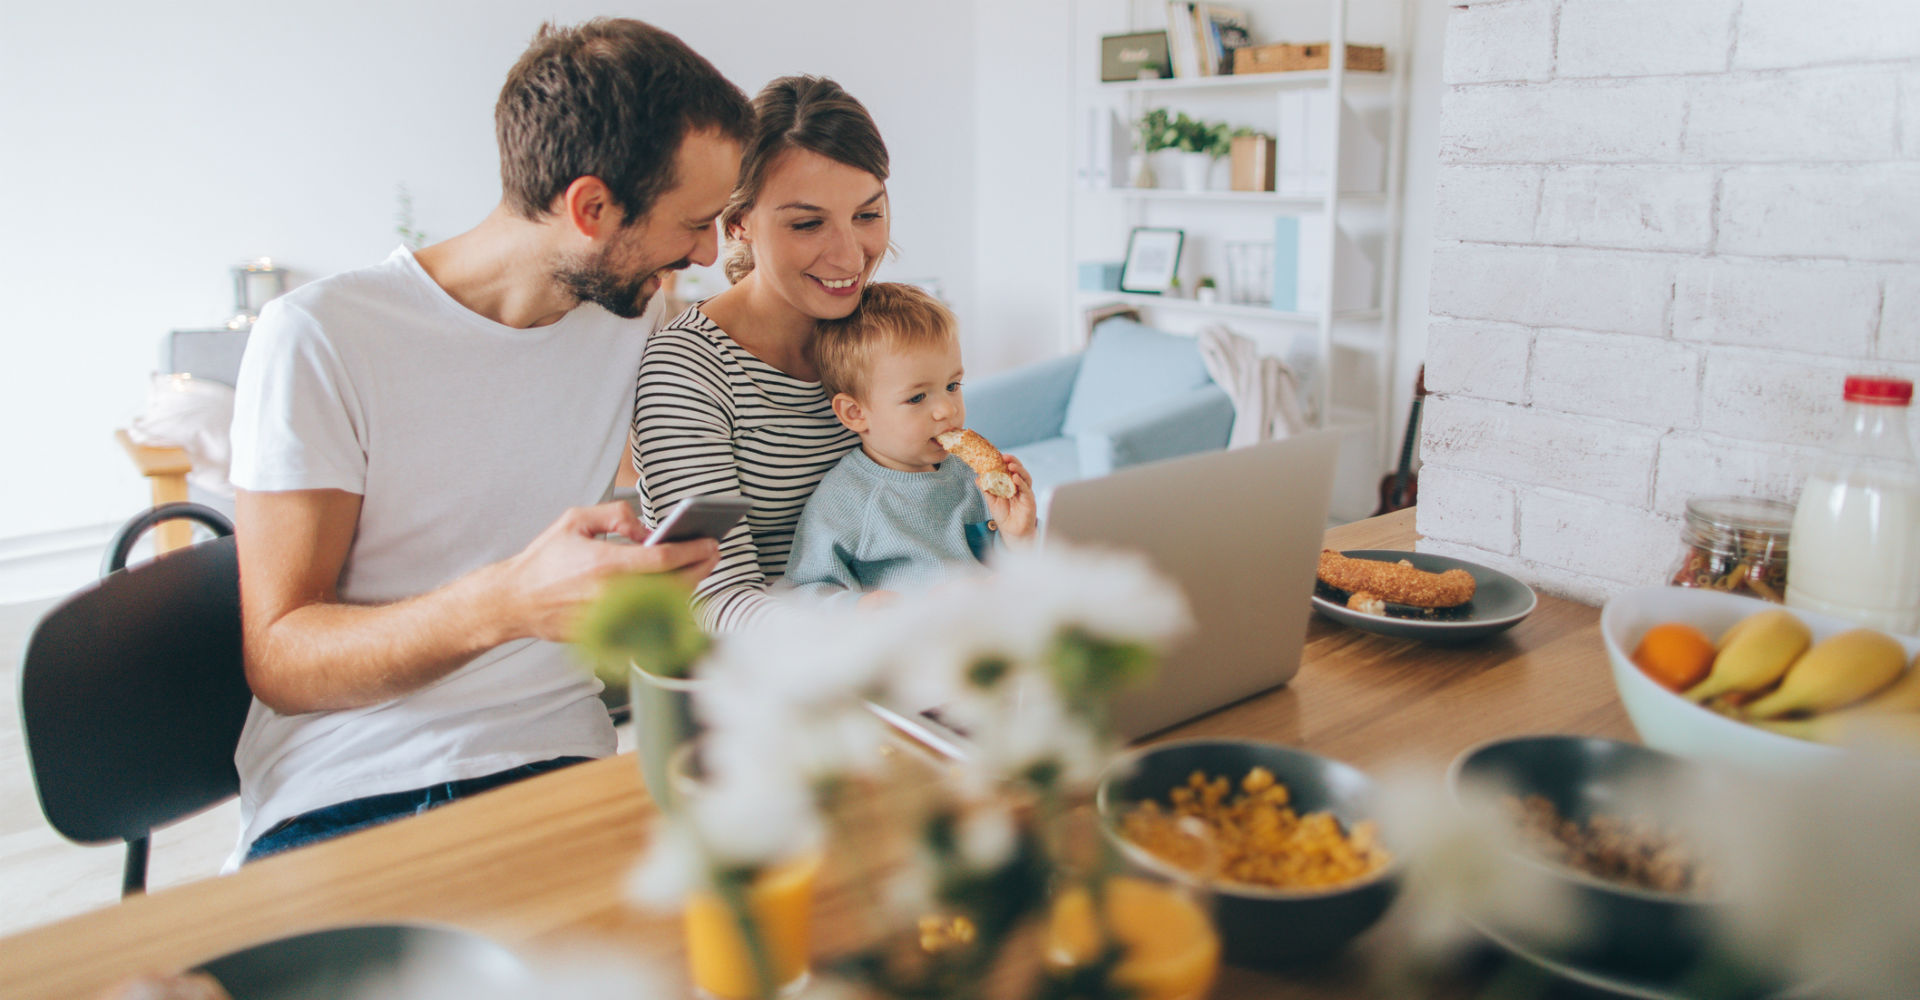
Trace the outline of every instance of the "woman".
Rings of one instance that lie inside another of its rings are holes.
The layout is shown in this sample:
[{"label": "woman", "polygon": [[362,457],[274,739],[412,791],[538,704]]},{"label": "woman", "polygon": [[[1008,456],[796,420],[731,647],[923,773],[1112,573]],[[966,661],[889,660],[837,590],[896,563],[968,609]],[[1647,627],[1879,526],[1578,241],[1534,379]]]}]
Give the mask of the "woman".
[{"label": "woman", "polygon": [[866,108],[829,79],[798,76],[774,80],[755,98],[756,134],[744,153],[739,185],[719,221],[730,242],[725,268],[733,287],[687,310],[651,338],[640,365],[632,430],[643,520],[653,526],[680,501],[693,495],[739,493],[753,502],[753,512],[722,539],[719,564],[695,591],[694,609],[703,628],[712,633],[731,631],[758,619],[773,607],[766,588],[783,574],[797,518],[817,483],[858,440],[837,421],[805,350],[817,320],[842,318],[854,310],[889,244],[888,153]]}]

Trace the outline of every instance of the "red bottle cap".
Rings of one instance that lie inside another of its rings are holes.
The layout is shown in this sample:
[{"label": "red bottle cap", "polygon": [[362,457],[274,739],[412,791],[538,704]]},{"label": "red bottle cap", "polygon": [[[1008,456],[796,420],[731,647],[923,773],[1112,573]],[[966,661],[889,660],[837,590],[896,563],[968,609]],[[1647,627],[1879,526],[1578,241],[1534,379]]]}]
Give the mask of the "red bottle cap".
[{"label": "red bottle cap", "polygon": [[1894,377],[1851,375],[1845,378],[1845,400],[1849,402],[1904,406],[1910,403],[1913,393],[1913,383],[1907,379]]}]

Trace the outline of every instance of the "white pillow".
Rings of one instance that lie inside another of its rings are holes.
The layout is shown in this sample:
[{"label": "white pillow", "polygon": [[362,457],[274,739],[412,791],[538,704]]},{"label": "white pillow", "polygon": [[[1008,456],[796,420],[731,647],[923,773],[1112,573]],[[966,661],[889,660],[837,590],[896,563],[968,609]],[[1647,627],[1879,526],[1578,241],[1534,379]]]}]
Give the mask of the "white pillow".
[{"label": "white pillow", "polygon": [[146,411],[133,418],[127,434],[135,443],[148,446],[182,448],[188,455],[193,466],[187,477],[190,485],[216,497],[231,499],[235,493],[228,477],[231,452],[229,433],[234,411],[234,389],[222,383],[181,374],[153,374],[151,378]]}]

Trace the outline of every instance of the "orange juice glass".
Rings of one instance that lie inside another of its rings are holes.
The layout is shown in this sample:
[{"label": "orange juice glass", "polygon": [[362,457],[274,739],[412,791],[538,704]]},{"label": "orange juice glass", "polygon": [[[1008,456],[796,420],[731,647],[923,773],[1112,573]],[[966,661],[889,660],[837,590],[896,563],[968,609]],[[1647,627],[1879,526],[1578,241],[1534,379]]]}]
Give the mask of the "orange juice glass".
[{"label": "orange juice glass", "polygon": [[[822,859],[817,852],[778,865],[761,874],[748,892],[748,909],[759,936],[779,997],[797,993],[806,983],[809,972],[810,925],[813,890]],[[700,994],[722,1000],[752,1000],[762,996],[760,974],[735,912],[712,890],[703,890],[690,896],[684,914],[687,954],[694,986]]]},{"label": "orange juice glass", "polygon": [[[1193,1000],[1208,993],[1220,964],[1220,942],[1208,914],[1192,892],[1174,884],[1130,876],[1114,876],[1104,882],[1106,929],[1127,951],[1112,975],[1115,984],[1133,989],[1138,1000]],[[1046,938],[1046,959],[1050,967],[1063,972],[1095,961],[1103,950],[1104,932],[1095,919],[1092,899],[1086,885],[1075,885],[1058,894],[1051,911]]]}]

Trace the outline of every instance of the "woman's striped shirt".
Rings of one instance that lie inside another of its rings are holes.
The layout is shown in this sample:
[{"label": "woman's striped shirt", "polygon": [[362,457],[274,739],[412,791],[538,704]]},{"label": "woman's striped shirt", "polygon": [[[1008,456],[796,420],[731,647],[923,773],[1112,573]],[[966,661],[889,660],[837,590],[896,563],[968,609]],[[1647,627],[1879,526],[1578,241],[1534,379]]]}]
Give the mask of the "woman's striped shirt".
[{"label": "woman's striped shirt", "polygon": [[643,521],[653,527],[685,497],[737,493],[752,501],[752,511],[721,542],[719,564],[695,591],[694,610],[702,627],[713,634],[734,630],[757,619],[773,606],[766,589],[784,573],[797,520],[818,482],[859,440],[835,418],[821,383],[794,378],[765,363],[740,346],[695,305],[650,337],[639,368],[633,423],[634,454]]}]

